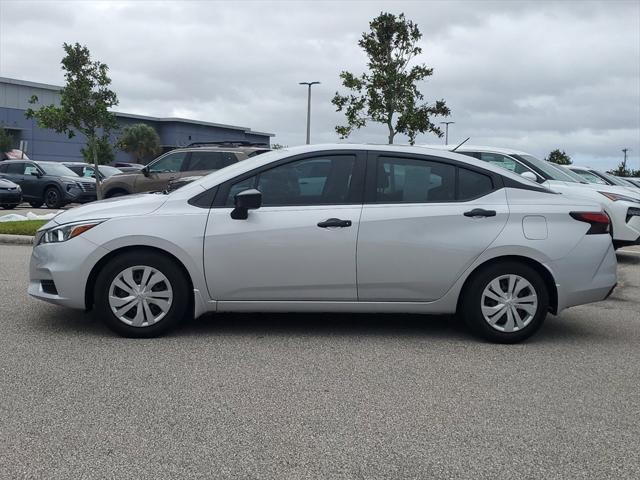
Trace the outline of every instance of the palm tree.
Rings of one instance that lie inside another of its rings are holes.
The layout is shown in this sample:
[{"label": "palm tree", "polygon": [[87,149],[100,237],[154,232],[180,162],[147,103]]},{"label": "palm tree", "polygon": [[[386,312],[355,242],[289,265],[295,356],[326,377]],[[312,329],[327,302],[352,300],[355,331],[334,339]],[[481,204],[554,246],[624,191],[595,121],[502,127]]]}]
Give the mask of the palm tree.
[{"label": "palm tree", "polygon": [[143,163],[146,158],[156,156],[159,152],[161,147],[160,143],[160,139],[154,128],[144,123],[139,123],[127,127],[123,130],[123,134],[118,143],[118,147],[125,152],[131,153],[137,163]]}]

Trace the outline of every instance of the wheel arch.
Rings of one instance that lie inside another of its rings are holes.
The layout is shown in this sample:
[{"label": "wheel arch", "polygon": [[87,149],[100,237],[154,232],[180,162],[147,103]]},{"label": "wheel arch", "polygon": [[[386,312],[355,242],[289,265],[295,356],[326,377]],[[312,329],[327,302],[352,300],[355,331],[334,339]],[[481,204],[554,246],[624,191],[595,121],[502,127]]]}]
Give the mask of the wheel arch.
[{"label": "wheel arch", "polygon": [[92,310],[95,299],[95,291],[94,289],[97,277],[104,266],[112,259],[119,255],[133,251],[149,251],[157,253],[170,258],[180,269],[187,280],[188,284],[188,289],[190,293],[189,300],[188,311],[193,313],[195,308],[193,294],[192,294],[194,287],[192,278],[184,264],[174,255],[168,251],[158,247],[145,245],[133,245],[131,246],[125,246],[111,251],[102,257],[92,268],[87,279],[85,290],[85,309],[88,311]]},{"label": "wheel arch", "polygon": [[478,265],[474,269],[466,278],[460,291],[462,293],[458,296],[457,311],[459,311],[461,305],[462,295],[468,285],[478,273],[489,266],[504,262],[511,261],[522,263],[534,269],[542,278],[548,291],[549,297],[549,309],[552,314],[557,314],[558,308],[558,292],[554,276],[543,264],[536,260],[526,256],[509,254],[493,257]]}]

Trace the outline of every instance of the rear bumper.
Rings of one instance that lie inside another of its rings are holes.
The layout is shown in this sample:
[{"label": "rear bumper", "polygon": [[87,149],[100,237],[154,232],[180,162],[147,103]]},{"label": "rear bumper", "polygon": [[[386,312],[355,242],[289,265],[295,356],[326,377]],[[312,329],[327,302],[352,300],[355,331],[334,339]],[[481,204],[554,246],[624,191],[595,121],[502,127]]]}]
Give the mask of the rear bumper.
[{"label": "rear bumper", "polygon": [[9,205],[18,204],[22,203],[22,193],[18,193],[12,192],[11,193],[5,192],[0,192],[0,205]]},{"label": "rear bumper", "polygon": [[614,248],[609,235],[586,235],[583,239],[573,250],[569,255],[549,265],[556,279],[558,294],[558,313],[564,309],[574,306],[604,300],[610,295],[617,282],[617,261]]}]

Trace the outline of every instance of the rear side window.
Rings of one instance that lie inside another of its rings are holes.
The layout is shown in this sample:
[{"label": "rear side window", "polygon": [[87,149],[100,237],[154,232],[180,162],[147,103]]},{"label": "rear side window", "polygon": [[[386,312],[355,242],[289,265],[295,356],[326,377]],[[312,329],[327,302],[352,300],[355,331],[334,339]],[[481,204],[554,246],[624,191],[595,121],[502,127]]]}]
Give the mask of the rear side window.
[{"label": "rear side window", "polygon": [[23,174],[25,165],[24,163],[13,163],[15,164],[10,164],[6,166],[6,173],[13,174]]},{"label": "rear side window", "polygon": [[5,164],[0,164],[0,173],[6,173],[7,171],[7,165]]},{"label": "rear side window", "polygon": [[487,175],[463,168],[458,168],[458,200],[464,201],[469,200],[483,196],[489,193],[493,190],[493,183],[491,178]]},{"label": "rear side window", "polygon": [[232,152],[213,152],[204,151],[200,152],[192,152],[187,171],[207,171],[218,170],[235,163],[238,161],[236,154]]},{"label": "rear side window", "polygon": [[423,160],[403,158],[379,157],[377,161],[377,171],[376,202],[383,203],[417,203],[454,201],[456,192],[455,185],[456,167],[448,164]]}]

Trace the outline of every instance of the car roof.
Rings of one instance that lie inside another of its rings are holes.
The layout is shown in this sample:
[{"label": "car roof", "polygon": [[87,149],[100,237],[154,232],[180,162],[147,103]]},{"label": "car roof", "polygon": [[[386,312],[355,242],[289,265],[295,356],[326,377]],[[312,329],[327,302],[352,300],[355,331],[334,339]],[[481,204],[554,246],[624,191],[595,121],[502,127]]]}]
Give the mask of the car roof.
[{"label": "car roof", "polygon": [[[488,146],[469,145],[465,144],[456,149],[456,151],[463,152],[475,152],[498,153],[508,155],[512,154],[519,155],[532,155],[527,152],[517,150],[509,148]],[[434,145],[424,144],[420,147],[425,147],[440,150],[453,150],[458,145]]]}]

